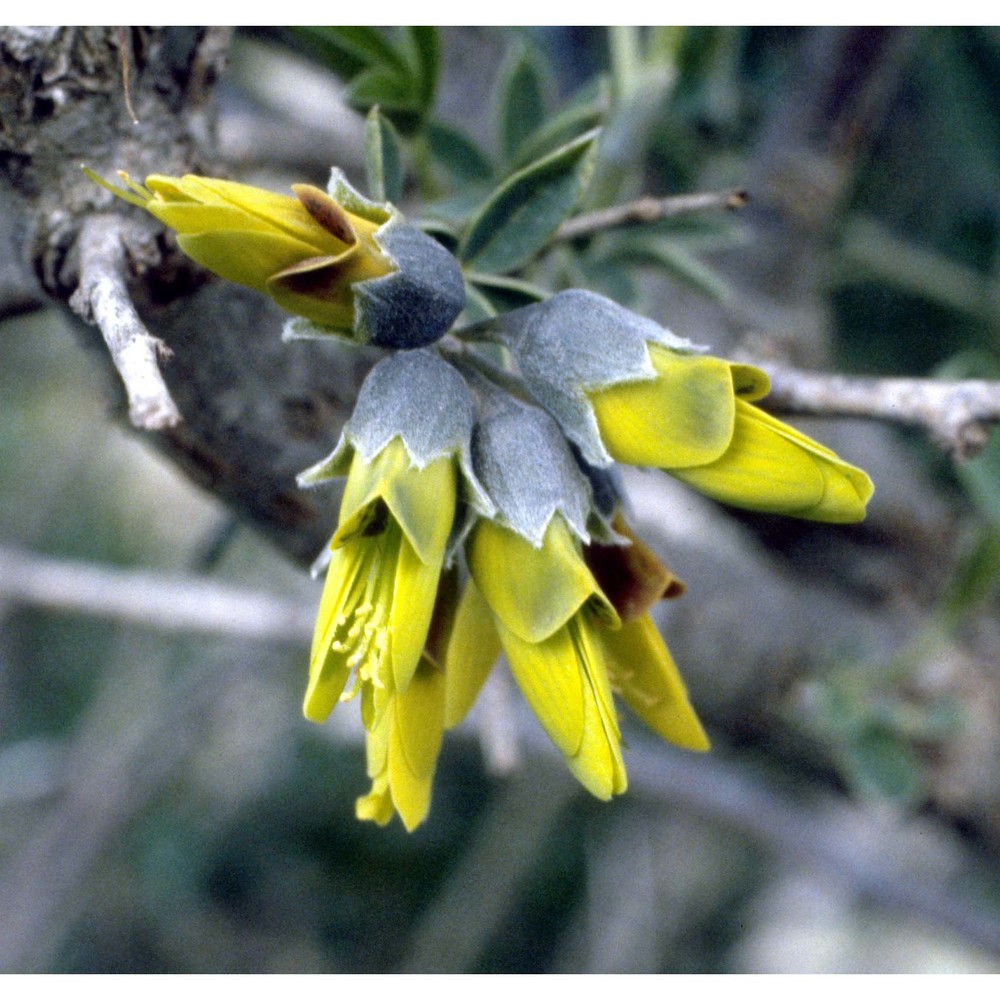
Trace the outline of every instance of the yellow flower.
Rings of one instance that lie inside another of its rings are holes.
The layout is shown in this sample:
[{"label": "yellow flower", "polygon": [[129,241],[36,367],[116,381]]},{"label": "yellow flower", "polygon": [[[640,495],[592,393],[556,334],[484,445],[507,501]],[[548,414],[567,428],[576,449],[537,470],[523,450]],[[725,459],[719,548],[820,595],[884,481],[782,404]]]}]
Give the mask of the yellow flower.
[{"label": "yellow flower", "polygon": [[304,715],[315,723],[325,720],[343,693],[352,670],[357,672],[349,696],[361,692],[363,721],[370,732],[377,730],[394,696],[405,695],[418,666],[428,632],[456,503],[456,470],[453,456],[437,458],[421,469],[414,466],[402,441],[396,436],[369,462],[355,451],[341,506],[340,524],[331,542],[332,551],[312,644],[309,681],[304,701]]},{"label": "yellow flower", "polygon": [[701,752],[709,750],[709,741],[689,700],[686,687],[674,662],[648,611],[658,600],[679,598],[685,591],[684,585],[633,532],[620,514],[616,514],[612,523],[616,533],[629,541],[627,545],[592,543],[584,548],[584,561],[621,618],[621,629],[602,631],[605,658],[612,686],[639,718],[665,740],[686,749]]},{"label": "yellow flower", "polygon": [[472,705],[502,647],[514,677],[540,722],[582,784],[594,795],[605,800],[625,790],[627,782],[612,692],[619,693],[628,706],[661,737],[682,748],[699,752],[709,749],[709,741],[692,707],[678,670],[647,609],[654,601],[683,593],[683,586],[629,530],[619,517],[614,527],[633,540],[631,545],[589,545],[581,557],[578,543],[558,515],[551,520],[540,549],[512,531],[487,520],[480,521],[469,540],[468,553],[471,576],[458,605],[445,652],[445,727],[451,728],[460,723]]},{"label": "yellow flower", "polygon": [[717,500],[749,509],[822,521],[847,523],[862,520],[873,489],[870,478],[861,470],[841,460],[835,453],[751,404],[770,390],[766,374],[753,366],[736,364],[712,357],[677,352],[651,342],[647,349],[657,376],[653,379],[620,382],[588,392],[603,442],[612,458],[623,463],[659,467]]},{"label": "yellow flower", "polygon": [[443,672],[428,657],[422,657],[405,692],[394,691],[389,695],[385,711],[368,734],[366,750],[368,775],[372,780],[371,792],[356,801],[356,814],[359,819],[374,821],[380,825],[386,825],[395,813],[399,814],[407,830],[411,831],[425,819],[430,807],[433,778],[443,732],[445,700],[445,678]]},{"label": "yellow flower", "polygon": [[369,212],[370,218],[349,212],[323,191],[308,184],[293,184],[294,198],[236,182],[190,175],[177,178],[151,174],[141,186],[122,176],[130,191],[112,188],[115,193],[140,206],[177,233],[178,244],[187,256],[225,279],[271,295],[282,308],[325,326],[351,331],[354,321],[353,285],[397,270],[375,241],[375,233],[389,218],[388,210]]},{"label": "yellow flower", "polygon": [[333,169],[328,193],[307,184],[292,185],[293,197],[230,181],[187,175],[177,178],[151,174],[143,186],[118,173],[126,187],[115,187],[85,167],[86,175],[118,197],[145,210],[176,231],[179,247],[190,257],[223,278],[270,295],[278,305],[299,318],[285,325],[286,337],[347,336],[359,342],[394,348],[417,348],[432,343],[445,333],[465,305],[464,283],[458,262],[439,242],[407,223],[390,204],[371,202],[352,187],[340,171]]},{"label": "yellow flower", "polygon": [[[509,528],[481,519],[473,530],[467,550],[473,582],[493,614],[494,626],[517,683],[543,727],[563,755],[572,772],[591,793],[603,800],[626,790],[627,780],[620,748],[620,736],[605,659],[601,622],[617,628],[619,618],[582,560],[577,542],[560,515],[553,516],[539,549]],[[469,683],[461,684],[462,694],[449,699],[448,722],[455,721],[458,703],[468,700]]]}]

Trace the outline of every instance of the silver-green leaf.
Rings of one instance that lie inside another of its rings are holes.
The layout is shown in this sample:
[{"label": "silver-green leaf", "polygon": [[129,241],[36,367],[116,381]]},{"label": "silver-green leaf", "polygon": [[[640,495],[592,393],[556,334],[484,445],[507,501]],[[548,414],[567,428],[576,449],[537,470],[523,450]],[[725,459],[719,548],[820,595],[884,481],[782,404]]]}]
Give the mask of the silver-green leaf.
[{"label": "silver-green leaf", "polygon": [[574,208],[592,172],[595,140],[598,133],[594,130],[580,137],[514,174],[495,190],[474,216],[459,249],[459,257],[469,266],[480,272],[506,273],[520,267],[539,252]]},{"label": "silver-green leaf", "polygon": [[388,201],[396,203],[400,200],[403,184],[402,144],[397,132],[375,105],[368,114],[365,127],[365,165],[368,190],[373,200],[380,202]]}]

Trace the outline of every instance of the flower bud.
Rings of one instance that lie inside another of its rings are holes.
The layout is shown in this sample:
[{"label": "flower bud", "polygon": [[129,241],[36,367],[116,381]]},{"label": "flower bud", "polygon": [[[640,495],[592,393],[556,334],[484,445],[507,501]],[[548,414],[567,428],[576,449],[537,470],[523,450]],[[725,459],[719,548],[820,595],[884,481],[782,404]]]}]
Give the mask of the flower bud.
[{"label": "flower bud", "polygon": [[605,465],[613,461],[660,468],[717,500],[751,510],[842,523],[860,521],[874,489],[868,476],[817,442],[753,405],[769,391],[769,378],[761,369],[698,353],[693,346],[647,320],[593,293],[576,290],[557,294],[544,303],[510,313],[496,321],[500,338],[509,348],[534,396],[553,414],[590,464]]},{"label": "flower bud", "polygon": [[429,344],[446,332],[464,305],[464,287],[457,261],[434,239],[405,223],[393,206],[371,202],[354,190],[337,170],[332,173],[329,194],[309,184],[293,184],[294,198],[236,182],[190,175],[178,178],[151,174],[142,186],[121,175],[129,190],[111,187],[88,171],[89,175],[118,196],[141,207],[176,232],[183,253],[221,277],[270,295],[279,306],[308,322],[307,328],[293,327],[293,336],[337,334],[383,347],[412,348]]}]

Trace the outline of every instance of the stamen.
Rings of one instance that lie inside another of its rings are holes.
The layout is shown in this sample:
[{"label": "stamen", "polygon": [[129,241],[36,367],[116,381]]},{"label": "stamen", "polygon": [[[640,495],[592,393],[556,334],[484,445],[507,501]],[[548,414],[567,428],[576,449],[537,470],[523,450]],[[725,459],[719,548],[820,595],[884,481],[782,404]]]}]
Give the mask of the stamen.
[{"label": "stamen", "polygon": [[398,524],[386,513],[383,530],[378,535],[362,534],[345,541],[340,550],[345,558],[340,568],[346,578],[339,607],[330,630],[329,648],[339,659],[341,667],[354,672],[353,680],[341,696],[342,701],[350,700],[366,690],[386,690],[389,685],[389,652],[392,644],[390,622],[392,602],[402,534]]}]

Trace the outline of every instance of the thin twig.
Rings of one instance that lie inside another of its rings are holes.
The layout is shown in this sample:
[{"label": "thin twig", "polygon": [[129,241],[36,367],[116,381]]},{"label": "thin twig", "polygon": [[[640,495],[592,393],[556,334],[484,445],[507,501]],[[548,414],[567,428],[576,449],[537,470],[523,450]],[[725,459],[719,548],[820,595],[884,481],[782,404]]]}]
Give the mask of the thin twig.
[{"label": "thin twig", "polygon": [[136,427],[146,430],[161,430],[180,423],[181,415],[169,392],[159,368],[159,360],[170,355],[166,345],[147,331],[132,302],[127,289],[125,248],[121,237],[120,220],[113,216],[93,216],[85,222],[80,237],[80,273],[79,286],[69,302],[82,318],[99,326],[125,387],[128,398],[130,420]]},{"label": "thin twig", "polygon": [[95,616],[129,621],[168,631],[219,633],[254,639],[305,643],[311,633],[314,608],[259,592],[228,586],[190,576],[172,578],[156,574],[63,560],[0,546],[0,601],[16,601]]},{"label": "thin twig", "polygon": [[763,364],[772,380],[772,389],[766,400],[766,407],[779,412],[829,416],[853,416],[873,418],[922,427],[953,457],[963,460],[972,457],[986,444],[992,425],[1000,421],[1000,381],[964,380],[953,381],[895,377],[879,378],[843,376],[803,371],[788,367]]},{"label": "thin twig", "polygon": [[139,121],[134,110],[131,99],[130,86],[129,60],[131,47],[128,29],[119,25],[116,29],[121,57],[122,85],[125,106],[133,125],[138,125]]},{"label": "thin twig", "polygon": [[570,240],[592,235],[609,229],[655,222],[665,219],[717,210],[737,210],[747,205],[748,195],[743,189],[733,189],[725,191],[697,193],[659,198],[647,196],[634,201],[577,216],[562,224],[556,232],[554,240]]}]

